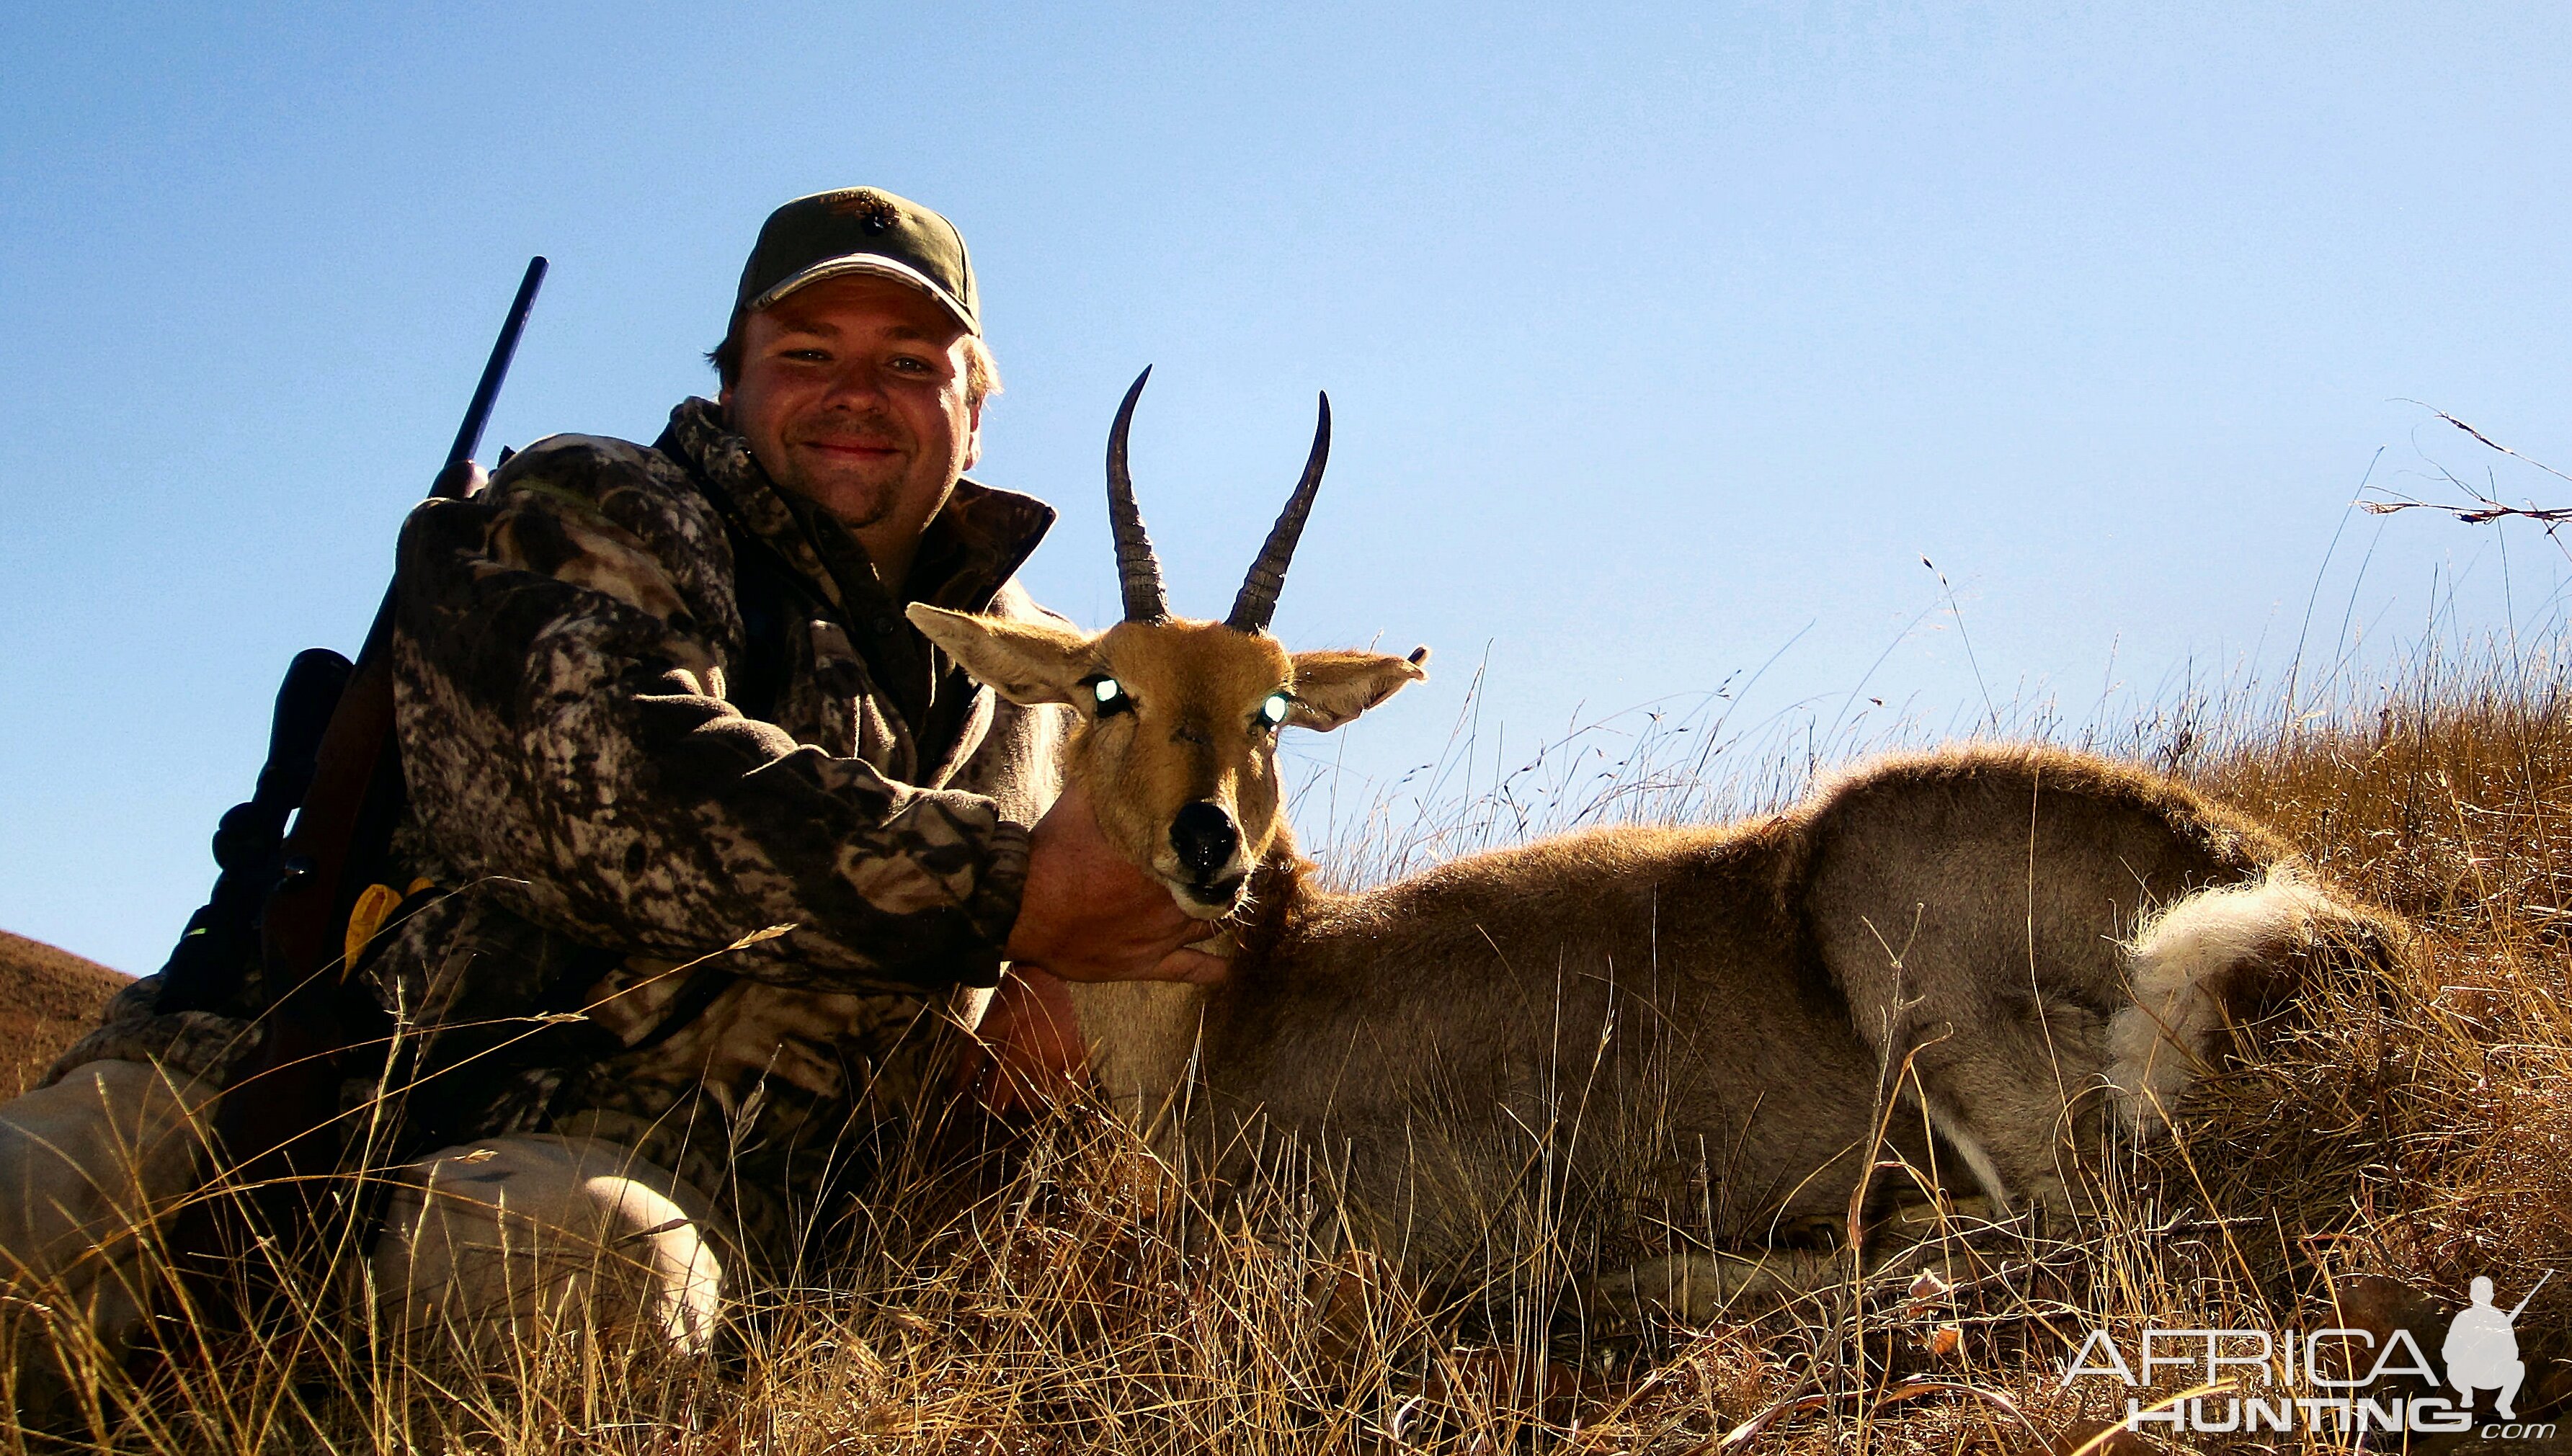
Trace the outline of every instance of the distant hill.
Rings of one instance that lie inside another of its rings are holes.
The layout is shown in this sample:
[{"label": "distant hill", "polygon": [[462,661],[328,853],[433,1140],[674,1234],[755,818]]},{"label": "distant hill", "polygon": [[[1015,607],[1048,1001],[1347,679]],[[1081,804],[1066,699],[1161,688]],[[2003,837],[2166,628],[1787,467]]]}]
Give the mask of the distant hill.
[{"label": "distant hill", "polygon": [[43,943],[0,930],[0,1097],[15,1096],[34,1082],[61,1052],[95,1025],[106,999],[133,979],[111,968]]}]

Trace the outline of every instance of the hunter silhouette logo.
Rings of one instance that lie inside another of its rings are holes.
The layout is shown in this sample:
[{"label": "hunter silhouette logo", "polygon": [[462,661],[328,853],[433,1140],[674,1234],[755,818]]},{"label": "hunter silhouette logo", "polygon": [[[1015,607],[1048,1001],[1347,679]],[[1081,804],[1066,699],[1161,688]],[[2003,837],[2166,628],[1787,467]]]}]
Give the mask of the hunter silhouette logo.
[{"label": "hunter silhouette logo", "polygon": [[2496,1412],[2505,1420],[2515,1420],[2514,1401],[2525,1374],[2524,1363],[2519,1359],[2513,1321],[2553,1273],[2550,1269],[2518,1304],[2504,1314],[2493,1305],[2493,1280],[2477,1275],[2470,1283],[2471,1304],[2452,1320],[2441,1351],[2448,1369],[2448,1381],[2469,1405],[2476,1389],[2497,1389]]},{"label": "hunter silhouette logo", "polygon": [[[2147,1407],[2141,1395],[2129,1397],[2126,1429],[2139,1431],[2154,1423],[2195,1433],[2261,1432],[2462,1432],[2473,1428],[2476,1391],[2495,1391],[2495,1420],[2480,1427],[2482,1438],[2552,1438],[2555,1425],[2518,1423],[2515,1402],[2526,1373],[2516,1343],[2515,1321],[2554,1273],[2550,1269],[2506,1312],[2495,1305],[2493,1280],[2478,1275],[2470,1283],[2471,1302],[2451,1319],[2439,1351],[2447,1372],[2444,1380],[2411,1330],[2340,1327],[2276,1332],[2257,1329],[2145,1329],[2131,1365],[2111,1330],[2094,1330],[2065,1368],[2063,1385],[2084,1376],[2112,1376],[2131,1386],[2153,1385],[2167,1367],[2187,1367],[2195,1389]],[[2456,1395],[2414,1393],[2424,1388],[2450,1387]]]}]

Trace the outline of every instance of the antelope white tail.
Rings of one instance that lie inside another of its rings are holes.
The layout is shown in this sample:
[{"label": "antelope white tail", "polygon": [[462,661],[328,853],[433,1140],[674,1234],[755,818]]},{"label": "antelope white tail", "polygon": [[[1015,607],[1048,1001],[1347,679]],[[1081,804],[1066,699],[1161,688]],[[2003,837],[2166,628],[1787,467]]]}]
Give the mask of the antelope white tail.
[{"label": "antelope white tail", "polygon": [[2178,1100],[2197,1075],[2227,1017],[2227,997],[2247,970],[2271,963],[2309,944],[2323,925],[2345,917],[2345,910],[2327,894],[2283,869],[2256,880],[2187,895],[2154,914],[2127,945],[2133,1004],[2111,1017],[2106,1078],[2116,1091],[2128,1130],[2140,1135],[2166,1125]]}]

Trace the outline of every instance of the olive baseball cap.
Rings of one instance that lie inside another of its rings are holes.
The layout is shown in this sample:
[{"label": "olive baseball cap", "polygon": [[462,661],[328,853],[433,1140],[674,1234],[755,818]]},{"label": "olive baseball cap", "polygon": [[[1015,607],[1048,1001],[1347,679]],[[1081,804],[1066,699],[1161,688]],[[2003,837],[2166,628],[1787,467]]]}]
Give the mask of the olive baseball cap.
[{"label": "olive baseball cap", "polygon": [[765,222],[741,275],[734,317],[767,308],[796,290],[828,278],[855,275],[886,277],[915,286],[938,300],[970,334],[980,335],[977,291],[966,247],[960,232],[945,217],[918,204],[879,189],[855,187],[798,198],[777,209]]}]

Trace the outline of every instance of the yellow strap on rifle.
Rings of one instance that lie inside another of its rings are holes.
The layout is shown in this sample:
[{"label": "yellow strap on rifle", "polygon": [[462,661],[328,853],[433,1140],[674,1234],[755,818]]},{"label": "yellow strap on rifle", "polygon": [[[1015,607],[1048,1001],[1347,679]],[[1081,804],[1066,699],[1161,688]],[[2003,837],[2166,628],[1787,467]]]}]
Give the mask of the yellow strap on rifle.
[{"label": "yellow strap on rifle", "polygon": [[385,920],[402,901],[403,895],[387,883],[371,884],[358,896],[347,923],[343,947],[342,976],[355,966],[366,947]]}]

